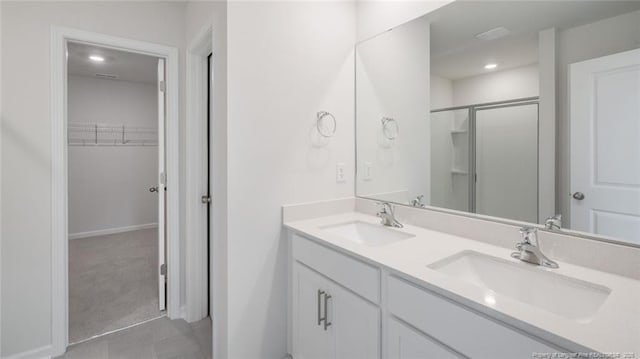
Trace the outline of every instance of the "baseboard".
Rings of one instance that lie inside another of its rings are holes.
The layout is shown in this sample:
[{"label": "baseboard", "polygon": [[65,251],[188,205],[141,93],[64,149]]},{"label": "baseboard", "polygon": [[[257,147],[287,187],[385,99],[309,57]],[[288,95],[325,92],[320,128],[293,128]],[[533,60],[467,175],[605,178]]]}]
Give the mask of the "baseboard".
[{"label": "baseboard", "polygon": [[68,239],[77,239],[93,237],[97,236],[114,234],[121,233],[138,230],[155,228],[159,225],[156,223],[148,223],[144,224],[122,227],[105,229],[93,231],[81,232],[69,234]]},{"label": "baseboard", "polygon": [[2,359],[33,359],[52,358],[52,345],[47,345],[45,346],[14,354],[6,357],[2,357]]}]

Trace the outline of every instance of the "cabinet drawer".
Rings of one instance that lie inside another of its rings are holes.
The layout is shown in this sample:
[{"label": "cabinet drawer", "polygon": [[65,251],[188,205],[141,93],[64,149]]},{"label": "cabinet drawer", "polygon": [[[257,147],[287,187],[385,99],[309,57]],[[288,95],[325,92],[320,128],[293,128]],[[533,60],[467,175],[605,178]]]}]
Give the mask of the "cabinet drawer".
[{"label": "cabinet drawer", "polygon": [[371,301],[378,304],[380,299],[380,274],[379,269],[347,256],[298,235],[293,235],[292,252],[294,259],[310,267]]},{"label": "cabinet drawer", "polygon": [[399,278],[390,276],[388,284],[389,312],[450,347],[456,351],[470,358],[514,359],[519,358],[531,358],[533,353],[555,353],[559,350],[508,327],[486,318],[431,292]]},{"label": "cabinet drawer", "polygon": [[467,359],[454,351],[439,343],[422,333],[393,318],[389,318],[388,324],[387,345],[387,359],[413,359],[426,358],[449,359]]}]

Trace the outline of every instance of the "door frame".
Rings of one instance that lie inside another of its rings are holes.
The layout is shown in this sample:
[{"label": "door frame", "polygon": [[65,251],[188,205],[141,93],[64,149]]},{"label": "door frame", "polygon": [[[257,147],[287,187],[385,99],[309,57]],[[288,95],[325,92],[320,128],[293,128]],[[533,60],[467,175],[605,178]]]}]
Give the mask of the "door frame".
[{"label": "door frame", "polygon": [[[201,202],[201,195],[214,193],[211,188],[207,188],[208,168],[207,161],[211,162],[211,153],[206,154],[207,146],[207,123],[209,119],[207,115],[207,81],[213,81],[207,75],[208,55],[212,53],[213,43],[213,30],[210,25],[201,30],[187,48],[186,59],[186,90],[187,94],[186,123],[186,135],[189,140],[186,144],[186,170],[187,174],[186,209],[186,239],[185,252],[186,280],[185,285],[186,293],[185,320],[190,323],[204,318],[208,315],[209,299],[208,291],[210,280],[208,275],[207,244],[207,232],[206,227],[208,222],[206,206]],[[211,238],[210,252],[213,245],[213,238]],[[213,207],[213,201],[208,205]],[[209,136],[212,141],[215,137]],[[214,116],[212,110],[210,116]],[[209,126],[210,132],[213,126]],[[213,211],[209,210],[210,216]]]},{"label": "door frame", "polygon": [[180,201],[179,164],[179,53],[177,48],[65,27],[52,26],[50,44],[50,105],[52,166],[51,187],[52,238],[51,283],[52,310],[51,331],[54,356],[64,354],[68,345],[68,222],[67,139],[67,77],[66,44],[70,41],[89,44],[162,58],[166,60],[166,144],[165,148],[167,183],[171,188],[167,193],[166,211],[167,265],[167,315],[171,318],[180,318],[180,250],[179,205]]}]

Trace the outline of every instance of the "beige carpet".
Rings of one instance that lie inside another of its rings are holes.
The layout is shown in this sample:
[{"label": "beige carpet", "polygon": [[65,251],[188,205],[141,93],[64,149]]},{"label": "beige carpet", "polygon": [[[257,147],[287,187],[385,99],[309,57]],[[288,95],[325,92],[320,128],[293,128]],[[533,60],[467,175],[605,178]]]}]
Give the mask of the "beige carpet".
[{"label": "beige carpet", "polygon": [[74,343],[93,336],[141,322],[161,315],[158,306],[158,287],[157,282],[158,252],[157,229],[148,229],[111,235],[69,240],[69,342]]}]

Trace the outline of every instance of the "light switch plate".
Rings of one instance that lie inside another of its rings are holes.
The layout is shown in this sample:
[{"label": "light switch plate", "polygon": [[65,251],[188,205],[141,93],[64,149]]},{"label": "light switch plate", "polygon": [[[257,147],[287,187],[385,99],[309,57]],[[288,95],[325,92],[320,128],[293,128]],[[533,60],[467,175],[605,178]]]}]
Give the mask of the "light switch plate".
[{"label": "light switch plate", "polygon": [[373,168],[372,162],[366,161],[368,162],[364,162],[364,169],[363,180],[366,181],[371,181],[372,179],[372,166]]},{"label": "light switch plate", "polygon": [[346,178],[345,167],[346,167],[345,163],[337,163],[336,166],[336,183],[342,183],[346,182]]}]

